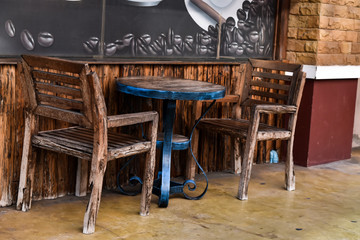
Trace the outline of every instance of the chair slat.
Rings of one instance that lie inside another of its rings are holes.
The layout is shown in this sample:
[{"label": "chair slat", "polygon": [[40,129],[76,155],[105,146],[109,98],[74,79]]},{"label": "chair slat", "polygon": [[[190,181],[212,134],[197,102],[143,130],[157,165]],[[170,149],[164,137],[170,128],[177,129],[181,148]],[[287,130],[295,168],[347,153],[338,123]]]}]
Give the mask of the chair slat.
[{"label": "chair slat", "polygon": [[265,101],[254,99],[248,99],[241,104],[244,106],[245,106],[249,107],[254,105],[267,104],[271,105],[278,104],[275,102],[271,102]]},{"label": "chair slat", "polygon": [[48,138],[43,138],[38,136],[34,136],[32,140],[33,147],[34,146],[47,150],[63,153],[82,159],[89,160],[91,160],[91,154],[87,153],[84,151],[74,148],[70,147],[75,145],[71,144],[71,146],[68,146],[68,144],[64,144],[64,142],[56,142]]},{"label": "chair slat", "polygon": [[56,85],[42,82],[35,82],[36,89],[54,93],[57,94],[62,94],[66,95],[70,97],[76,98],[80,98],[82,97],[81,90],[79,89],[63,86]]},{"label": "chair slat", "polygon": [[75,100],[66,98],[59,97],[57,96],[38,93],[37,95],[41,105],[48,105],[55,106],[62,109],[73,109],[82,110],[83,108],[83,103],[80,101]]},{"label": "chair slat", "polygon": [[64,109],[57,108],[52,106],[44,105],[40,105],[34,110],[35,114],[37,114],[41,116],[52,118],[75,124],[77,124],[88,127],[92,127],[92,123],[90,123],[84,114]]},{"label": "chair slat", "polygon": [[86,141],[87,142],[83,141],[75,135],[72,136],[72,139],[65,137],[64,138],[62,134],[57,134],[61,132],[52,132],[42,133],[40,132],[36,137],[36,138],[40,139],[46,139],[49,141],[66,146],[70,148],[76,149],[83,152],[91,154],[92,152],[93,145],[92,138],[90,138]]},{"label": "chair slat", "polygon": [[255,77],[265,78],[272,79],[288,81],[292,81],[293,77],[288,75],[273,73],[267,72],[253,71],[252,76]]},{"label": "chair slat", "polygon": [[270,126],[264,124],[260,124],[259,127],[257,137],[257,141],[274,140],[288,140],[291,136],[291,131],[290,131],[283,129]]},{"label": "chair slat", "polygon": [[[49,134],[56,134],[59,138],[60,136],[66,139],[71,139],[80,143],[78,144],[84,144],[86,147],[89,143],[89,139],[93,139],[93,131],[89,131],[88,129],[81,128],[77,128],[75,129],[71,129],[62,131],[58,133],[53,132]],[[109,133],[108,135],[109,143],[108,141],[108,146],[109,148],[113,148],[120,147],[125,144],[131,144],[138,141],[134,138],[129,136],[125,137],[119,137],[115,138],[113,133]],[[92,140],[90,144],[92,148]],[[129,140],[132,139],[132,141]]]},{"label": "chair slat", "polygon": [[137,154],[149,151],[149,150],[151,147],[151,142],[149,141],[145,142],[140,142],[133,144],[129,146],[129,145],[120,148],[110,149],[109,150],[109,156],[108,160],[112,160],[123,157],[128,157]]},{"label": "chair slat", "polygon": [[36,56],[22,55],[22,58],[31,66],[36,66],[42,68],[49,68],[60,71],[75,73],[79,73],[83,69],[85,64],[80,63],[71,61],[63,60],[56,58]]},{"label": "chair slat", "polygon": [[[91,160],[91,156],[93,147],[93,139],[94,133],[92,129],[77,127],[73,127],[69,128],[39,132],[32,140],[32,142],[35,146],[49,150],[61,152],[66,152],[69,154],[80,157],[87,160]],[[151,145],[150,141],[146,141],[142,139],[138,139],[130,135],[118,133],[109,133],[108,135],[109,161],[120,157],[124,157],[139,153],[148,151],[150,149]]]},{"label": "chair slat", "polygon": [[79,78],[73,76],[55,73],[43,71],[41,70],[33,70],[32,73],[33,77],[37,79],[41,79],[59,83],[61,83],[73,85],[80,86],[81,83]]},{"label": "chair slat", "polygon": [[264,87],[264,88],[280,90],[289,91],[290,87],[291,86],[287,85],[273,83],[262,81],[251,81],[250,84],[250,86]]},{"label": "chair slat", "polygon": [[91,134],[87,139],[74,133],[73,131],[69,132],[65,131],[68,129],[66,129],[62,131],[52,131],[44,133],[40,133],[41,136],[56,141],[63,142],[69,144],[70,147],[75,144],[77,149],[82,149],[87,152],[87,149],[90,149],[90,154],[92,151],[93,143],[92,141],[93,137]]},{"label": "chair slat", "polygon": [[[234,136],[243,136],[243,137],[247,136],[249,127],[249,121],[245,120],[223,119],[204,119],[199,123],[199,127],[202,128],[210,129],[215,132],[223,133]],[[276,139],[280,139],[284,140],[289,139],[291,135],[291,131],[285,129],[279,128],[265,124],[260,123],[258,131],[257,140],[260,141]]]},{"label": "chair slat", "polygon": [[[61,129],[49,131],[44,131],[40,133],[43,136],[50,137],[54,137],[63,139],[63,141],[67,141],[68,138],[70,142],[71,140],[82,146],[92,148],[93,144],[93,137],[94,133],[92,129],[90,129],[79,127],[70,127],[72,128]],[[108,132],[108,141],[109,139],[108,146],[110,148],[120,148],[129,145],[137,143],[145,140],[137,138],[127,134],[120,133]]]},{"label": "chair slat", "polygon": [[273,93],[261,91],[254,90],[250,90],[249,93],[249,94],[253,96],[257,96],[271,98],[279,100],[282,100],[287,101],[288,97],[287,95]]},{"label": "chair slat", "polygon": [[252,67],[257,68],[262,68],[276,70],[280,71],[284,71],[293,72],[301,70],[301,68],[302,66],[298,64],[294,64],[286,63],[279,61],[272,61],[253,59],[249,59],[250,63],[251,63]]},{"label": "chair slat", "polygon": [[231,136],[240,136],[245,137],[248,131],[248,125],[246,122],[240,121],[232,121],[232,119],[218,119],[214,118],[216,119],[204,119],[199,123],[198,127],[204,129],[220,133],[224,133]]}]

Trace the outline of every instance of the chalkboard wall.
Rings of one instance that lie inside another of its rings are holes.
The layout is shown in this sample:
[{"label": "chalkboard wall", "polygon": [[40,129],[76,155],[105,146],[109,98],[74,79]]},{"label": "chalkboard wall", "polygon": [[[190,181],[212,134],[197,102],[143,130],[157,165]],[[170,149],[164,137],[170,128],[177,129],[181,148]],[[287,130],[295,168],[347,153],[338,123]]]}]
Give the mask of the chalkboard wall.
[{"label": "chalkboard wall", "polygon": [[[2,0],[0,10],[0,43],[0,51],[1,57],[13,57],[25,53],[31,53],[52,56],[122,58],[135,57],[149,59],[174,59],[195,58],[199,59],[240,58],[256,57],[261,58],[271,58],[273,50],[273,44],[276,1],[272,0],[118,0],[15,0]],[[218,14],[219,19],[214,19],[207,9],[211,9]]]}]

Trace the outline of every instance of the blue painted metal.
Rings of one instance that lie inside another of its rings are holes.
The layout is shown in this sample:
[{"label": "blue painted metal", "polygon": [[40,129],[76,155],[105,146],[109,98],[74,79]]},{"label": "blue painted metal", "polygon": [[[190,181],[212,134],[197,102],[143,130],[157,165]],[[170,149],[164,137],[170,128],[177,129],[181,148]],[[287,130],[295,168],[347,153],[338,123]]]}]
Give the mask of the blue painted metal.
[{"label": "blue painted metal", "polygon": [[121,168],[117,175],[117,190],[121,193],[125,195],[132,196],[134,196],[140,193],[141,191],[141,186],[143,183],[141,179],[138,176],[134,176],[129,179],[129,186],[131,187],[135,187],[136,185],[140,185],[140,187],[139,188],[132,191],[128,190],[126,190],[121,186],[120,181],[121,172],[128,166],[131,161],[135,159],[135,156],[134,156],[130,158]]},{"label": "blue painted metal", "polygon": [[131,86],[117,82],[117,90],[125,93],[143,97],[150,98],[162,99],[175,100],[206,100],[219,99],[224,97],[225,95],[225,91],[223,90],[216,91],[210,92],[183,92],[165,91],[153,89],[140,88]]},{"label": "blue painted metal", "polygon": [[[184,190],[184,189],[187,185],[189,191],[195,191],[197,188],[196,182],[192,180],[186,180],[183,184],[170,181],[170,190],[169,195],[181,193],[183,194],[185,198],[192,200],[198,200],[202,198],[206,193],[208,188],[208,180],[207,176],[205,172],[197,160],[192,150],[191,143],[192,137],[197,125],[201,120],[208,112],[215,103],[216,101],[215,99],[200,117],[201,118],[197,119],[192,129],[189,140],[189,145],[192,156],[199,168],[201,170],[206,181],[206,186],[202,193],[197,196],[193,197],[194,196],[189,196]],[[161,181],[162,183],[161,177],[161,173],[160,171],[158,178],[154,183],[153,189],[153,193],[159,196],[161,195],[161,186],[162,188]]]},{"label": "blue painted metal", "polygon": [[[164,141],[158,141],[157,146],[162,148],[162,162],[161,169],[158,174],[158,178],[154,182],[153,193],[159,196],[159,207],[168,207],[169,195],[178,193],[182,193],[187,199],[197,200],[202,198],[205,194],[208,188],[208,178],[192,152],[191,141],[194,130],[199,122],[214,104],[215,100],[212,103],[201,117],[196,122],[192,129],[189,140],[188,142],[178,143],[172,143],[173,128],[174,120],[175,120],[176,100],[207,100],[223,98],[225,95],[225,87],[219,87],[217,84],[217,90],[204,92],[195,92],[191,91],[185,92],[180,89],[177,91],[168,91],[144,88],[131,86],[131,83],[121,83],[117,80],[117,90],[125,93],[143,97],[160,99],[164,99],[163,106],[163,113]],[[183,150],[190,147],[191,154],[199,168],[202,172],[206,180],[206,186],[203,192],[199,195],[195,197],[191,197],[184,192],[184,188],[187,186],[189,191],[195,191],[197,187],[195,181],[191,180],[188,180],[183,183],[170,182],[171,158],[171,150]],[[210,83],[198,82],[200,84],[212,85]]]},{"label": "blue painted metal", "polygon": [[[170,189],[169,193],[170,195],[175,194],[183,194],[185,198],[192,200],[197,200],[201,198],[205,193],[203,193],[197,197],[192,197],[186,194],[186,192],[184,192],[184,188],[187,186],[190,191],[192,191],[196,190],[197,187],[195,182],[192,180],[188,180],[183,183],[179,183],[172,181],[170,181]],[[161,178],[160,178],[154,181],[153,191],[153,194],[160,196],[161,194]]]},{"label": "blue painted metal", "polygon": [[161,190],[159,198],[159,207],[167,207],[169,198],[170,184],[171,157],[171,153],[173,129],[173,125],[175,117],[176,104],[176,100],[163,100],[163,113],[164,111],[163,119],[164,137],[164,141],[162,151],[162,159]]},{"label": "blue painted metal", "polygon": [[[189,148],[190,140],[189,138],[189,141],[183,142],[172,142],[172,150],[185,150]],[[163,147],[163,141],[158,140],[156,145],[157,149],[158,147],[159,149]]]},{"label": "blue painted metal", "polygon": [[138,184],[138,188],[137,188],[133,190],[128,189],[126,190],[122,187],[119,181],[120,173],[122,172],[119,172],[118,176],[117,174],[117,190],[122,194],[130,196],[134,196],[140,193],[141,193],[142,185],[143,184],[142,180],[138,176],[134,176],[129,179],[129,186],[135,188]]}]

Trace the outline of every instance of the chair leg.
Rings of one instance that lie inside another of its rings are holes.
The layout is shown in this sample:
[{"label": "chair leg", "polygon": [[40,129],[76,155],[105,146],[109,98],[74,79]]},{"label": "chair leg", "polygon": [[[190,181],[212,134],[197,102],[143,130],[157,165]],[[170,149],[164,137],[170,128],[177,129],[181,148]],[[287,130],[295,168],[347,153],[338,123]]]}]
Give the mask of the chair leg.
[{"label": "chair leg", "polygon": [[[100,134],[99,133],[100,137],[94,136],[94,141],[95,143],[99,142],[99,144],[94,144],[93,154],[91,164],[91,169],[89,181],[90,186],[91,190],[90,198],[88,203],[84,217],[83,230],[83,234],[91,234],[95,232],[95,226],[98,213],[100,205],[102,189],[103,185],[103,180],[107,165],[107,142],[104,140],[107,139],[107,134]],[[96,140],[99,139],[99,141]]]},{"label": "chair leg", "polygon": [[147,152],[146,157],[145,167],[143,180],[144,182],[142,187],[142,191],[140,207],[140,214],[141,216],[145,216],[149,215],[151,200],[153,185],[154,179],[154,175],[156,160],[156,142],[157,138],[158,120],[158,114],[152,123],[148,124],[148,128],[147,132],[151,133],[150,136],[152,145],[151,150]]},{"label": "chair leg", "polygon": [[234,138],[233,141],[233,168],[234,174],[238,174],[241,173],[241,154],[241,139],[239,138]]},{"label": "chair leg", "polygon": [[20,174],[17,200],[16,207],[17,210],[28,211],[31,207],[32,193],[34,178],[34,174],[36,162],[36,152],[32,149],[31,138],[32,134],[35,130],[36,126],[36,120],[33,114],[27,114],[25,121],[25,127],[22,156]]},{"label": "chair leg", "polygon": [[153,184],[154,179],[155,157],[155,151],[151,151],[146,154],[146,159],[143,184],[142,189],[141,197],[140,210],[140,214],[141,216],[145,216],[149,215],[150,209],[151,200]]},{"label": "chair leg", "polygon": [[293,153],[293,136],[288,142],[286,159],[285,166],[285,186],[286,190],[290,191],[294,191],[295,189],[295,174],[294,170]]},{"label": "chair leg", "polygon": [[101,198],[104,174],[105,173],[106,165],[106,163],[104,169],[101,169],[101,164],[96,165],[98,166],[92,166],[90,178],[91,195],[88,203],[84,217],[83,232],[85,234],[90,234],[95,232],[95,225],[97,216],[99,209]]},{"label": "chair leg", "polygon": [[18,195],[16,207],[17,210],[20,210],[25,212],[31,209],[32,199],[32,195],[34,179],[34,175],[36,163],[36,151],[30,150],[31,151],[25,158],[27,159],[22,158],[21,169],[19,184]]},{"label": "chair leg", "polygon": [[255,146],[256,142],[256,138],[252,138],[248,140],[247,141],[244,152],[243,159],[242,167],[240,176],[240,180],[238,194],[238,198],[241,200],[247,200],[248,198],[248,186],[251,174],[252,167],[254,154]]},{"label": "chair leg", "polygon": [[87,191],[88,171],[88,161],[83,159],[78,159],[77,171],[76,182],[75,192],[75,196],[81,197],[82,196],[86,196]]}]

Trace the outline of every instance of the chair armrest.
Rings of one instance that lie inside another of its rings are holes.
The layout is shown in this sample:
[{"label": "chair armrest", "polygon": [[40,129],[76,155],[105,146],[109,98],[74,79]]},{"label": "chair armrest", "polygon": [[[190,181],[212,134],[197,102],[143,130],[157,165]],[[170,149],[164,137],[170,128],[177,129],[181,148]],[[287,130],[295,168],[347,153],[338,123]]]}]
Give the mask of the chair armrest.
[{"label": "chair armrest", "polygon": [[285,105],[277,104],[271,105],[266,104],[263,104],[259,105],[253,105],[252,108],[254,108],[255,111],[261,113],[294,113],[297,111],[297,107],[292,105]]},{"label": "chair armrest", "polygon": [[153,121],[158,121],[158,113],[155,111],[147,111],[149,112],[144,112],[125,114],[109,116],[107,117],[108,123],[108,128],[115,127],[119,127],[124,126]]}]

